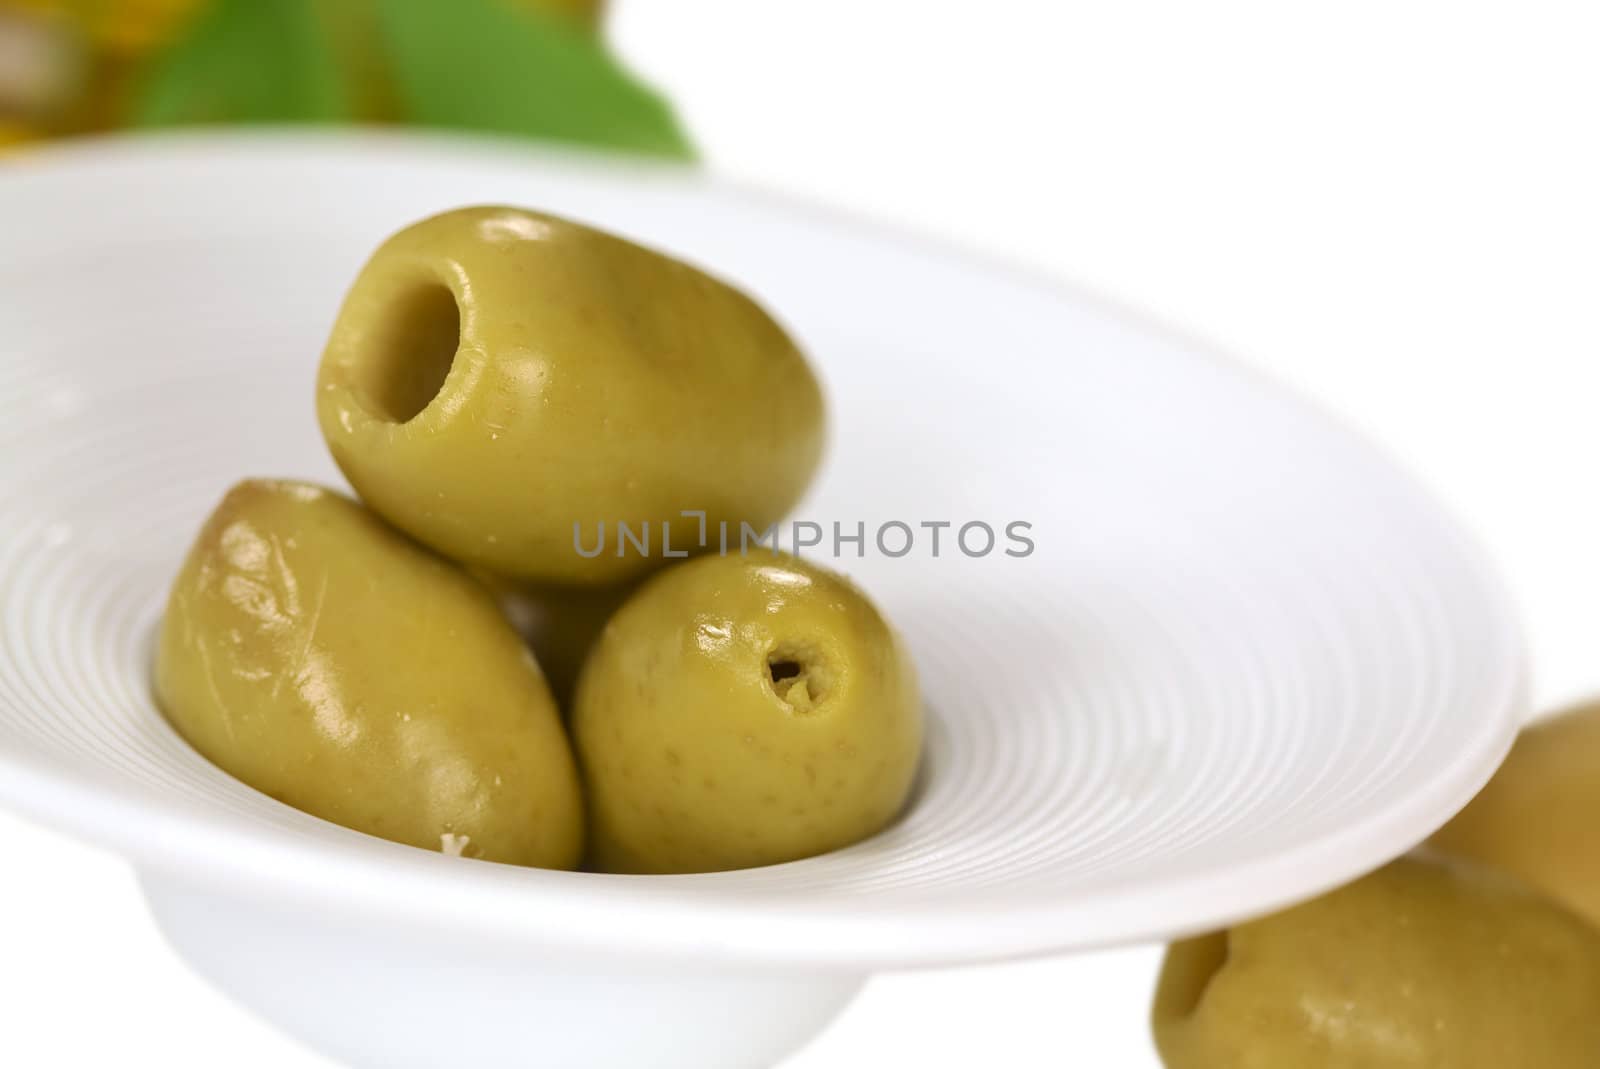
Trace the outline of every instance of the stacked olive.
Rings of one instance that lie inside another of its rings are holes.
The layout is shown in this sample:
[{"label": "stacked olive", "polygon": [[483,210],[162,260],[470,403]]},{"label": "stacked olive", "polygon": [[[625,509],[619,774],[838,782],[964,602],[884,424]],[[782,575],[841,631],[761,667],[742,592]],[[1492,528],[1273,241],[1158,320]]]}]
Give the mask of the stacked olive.
[{"label": "stacked olive", "polygon": [[429,218],[394,235],[373,254],[346,297],[319,367],[316,408],[326,443],[363,503],[309,483],[249,479],[231,490],[205,523],[173,586],[156,657],[155,690],[168,719],[201,754],[251,786],[314,815],[396,842],[491,860],[564,869],[590,862],[619,873],[709,871],[796,859],[846,845],[879,830],[903,805],[917,762],[922,727],[915,674],[897,635],[869,600],[844,578],[790,556],[710,551],[681,562],[663,552],[584,553],[576,532],[697,526],[766,529],[799,500],[823,448],[823,403],[817,381],[791,338],[747,295],[685,264],[580,224],[513,208],[470,208]]},{"label": "stacked olive", "polygon": [[1433,851],[1414,854],[1310,903],[1224,931],[1177,943],[1169,950],[1156,995],[1153,1017],[1156,1041],[1168,1069],[1504,1069],[1586,1069],[1600,1064],[1600,930],[1600,750],[1600,705],[1529,727],[1502,768],[1473,802],[1432,840]]}]

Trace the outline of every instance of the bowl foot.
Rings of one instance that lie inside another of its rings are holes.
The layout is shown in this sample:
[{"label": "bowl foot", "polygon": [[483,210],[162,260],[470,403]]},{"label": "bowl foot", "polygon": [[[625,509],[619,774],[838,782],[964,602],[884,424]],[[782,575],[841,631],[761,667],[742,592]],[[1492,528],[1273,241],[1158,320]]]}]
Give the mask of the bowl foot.
[{"label": "bowl foot", "polygon": [[197,972],[233,999],[311,1047],[361,1069],[458,1069],[462,1066],[571,1069],[761,1069],[772,1066],[818,1032],[853,999],[866,977],[858,974],[808,973],[612,957],[566,951],[535,957],[520,948],[448,937],[440,930],[400,930],[375,920],[319,910],[314,903],[287,904],[242,896],[145,870],[139,875],[155,919],[172,946]]}]

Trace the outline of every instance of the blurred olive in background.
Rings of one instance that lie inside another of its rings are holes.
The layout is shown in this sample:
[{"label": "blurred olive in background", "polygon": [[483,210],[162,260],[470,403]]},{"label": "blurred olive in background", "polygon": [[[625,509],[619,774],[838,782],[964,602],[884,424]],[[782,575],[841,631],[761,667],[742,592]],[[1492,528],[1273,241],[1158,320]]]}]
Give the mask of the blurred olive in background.
[{"label": "blurred olive in background", "polygon": [[1515,1065],[1548,1069],[1586,1069],[1600,1062],[1600,933],[1552,900],[1504,874],[1454,860],[1419,855],[1401,860],[1311,902],[1221,932],[1177,943],[1169,949],[1155,996],[1152,1028],[1167,1069],[1506,1069]]},{"label": "blurred olive in background", "polygon": [[507,619],[533,650],[562,712],[567,714],[582,664],[612,615],[638,585],[631,582],[599,587],[571,587],[527,582],[479,573],[480,577],[495,594]]},{"label": "blurred olive in background", "polygon": [[1488,864],[1516,875],[1567,904],[1596,924],[1600,924],[1600,703],[1590,703],[1524,729],[1509,756],[1486,788],[1431,841],[1437,849]]},{"label": "blurred olive in background", "polygon": [[544,139],[678,157],[690,156],[688,143],[667,105],[620,66],[599,34],[604,0],[0,0],[0,146],[91,132],[181,125],[302,122],[423,125]]}]

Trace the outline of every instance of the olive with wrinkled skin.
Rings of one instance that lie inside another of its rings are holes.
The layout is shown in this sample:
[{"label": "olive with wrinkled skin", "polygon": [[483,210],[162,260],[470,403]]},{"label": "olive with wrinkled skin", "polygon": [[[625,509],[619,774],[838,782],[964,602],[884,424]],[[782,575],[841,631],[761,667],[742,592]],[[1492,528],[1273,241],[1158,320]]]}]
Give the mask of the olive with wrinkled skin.
[{"label": "olive with wrinkled skin", "polygon": [[1507,875],[1434,857],[1407,857],[1316,900],[1227,931],[1173,944],[1168,953],[1155,997],[1152,1025],[1167,1069],[1503,1069],[1509,1066],[1587,1069],[1600,1063],[1600,935],[1580,918]]},{"label": "olive with wrinkled skin", "polygon": [[574,868],[582,853],[583,815],[576,768],[548,688],[535,662],[483,586],[459,568],[396,533],[359,505],[327,489],[302,483],[250,479],[233,487],[205,523],[172,588],[160,634],[155,671],[155,693],[169,721],[201,754],[248,785],[315,816],[396,842],[478,858],[550,868]]},{"label": "olive with wrinkled skin", "polygon": [[1600,704],[1590,704],[1525,728],[1492,780],[1467,807],[1433,837],[1432,844],[1442,851],[1469,858],[1517,875],[1600,925]]},{"label": "olive with wrinkled skin", "polygon": [[581,673],[572,724],[588,793],[593,865],[611,872],[671,873],[725,870],[794,860],[848,845],[881,830],[902,809],[918,763],[923,716],[914,668],[898,636],[871,602],[843,577],[793,557],[761,554],[698,557],[651,578],[611,617]]},{"label": "olive with wrinkled skin", "polygon": [[[748,296],[691,266],[606,233],[548,215],[502,206],[453,210],[406,227],[383,243],[360,272],[337,317],[319,369],[318,422],[336,461],[365,502],[397,527],[452,558],[512,577],[555,583],[602,584],[645,573],[671,561],[671,554],[696,549],[701,531],[766,529],[798,501],[820,459],[824,434],[822,393],[804,357],[782,328]],[[623,539],[620,525],[650,545],[644,553]]]}]

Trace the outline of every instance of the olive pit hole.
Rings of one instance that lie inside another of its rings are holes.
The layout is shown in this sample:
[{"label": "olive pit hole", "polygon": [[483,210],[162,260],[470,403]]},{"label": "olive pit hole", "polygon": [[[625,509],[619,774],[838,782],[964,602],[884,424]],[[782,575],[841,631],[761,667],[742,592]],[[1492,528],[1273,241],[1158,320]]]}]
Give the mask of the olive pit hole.
[{"label": "olive pit hole", "polygon": [[405,423],[421,413],[441,391],[460,344],[460,312],[453,292],[440,282],[427,282],[399,293],[372,342],[362,385],[381,416],[395,423]]},{"label": "olive pit hole", "polygon": [[831,686],[830,675],[822,658],[812,648],[791,644],[778,647],[768,654],[766,666],[769,685],[780,700],[798,712],[809,712],[818,706],[827,696]]},{"label": "olive pit hole", "polygon": [[802,668],[798,662],[790,660],[769,660],[769,673],[774,684],[797,677],[801,674]]}]

